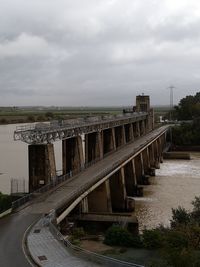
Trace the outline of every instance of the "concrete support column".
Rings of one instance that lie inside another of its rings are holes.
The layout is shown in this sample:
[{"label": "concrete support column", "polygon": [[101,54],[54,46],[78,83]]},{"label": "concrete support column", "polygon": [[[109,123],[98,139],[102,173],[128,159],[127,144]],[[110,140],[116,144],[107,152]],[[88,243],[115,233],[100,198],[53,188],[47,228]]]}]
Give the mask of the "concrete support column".
[{"label": "concrete support column", "polygon": [[133,129],[133,125],[131,124],[133,123],[124,125],[125,131],[125,135],[126,143],[127,143],[134,140]]},{"label": "concrete support column", "polygon": [[108,180],[103,183],[97,188],[89,194],[87,198],[88,202],[88,212],[92,212],[101,213],[99,212],[106,213],[106,212],[110,213],[112,212],[111,197],[110,192],[110,188],[109,181]]},{"label": "concrete support column", "polygon": [[140,124],[139,120],[137,123],[136,121],[136,137],[140,137],[141,135]]},{"label": "concrete support column", "polygon": [[81,213],[88,213],[89,212],[88,203],[88,197],[85,197],[81,202]]},{"label": "concrete support column", "polygon": [[125,181],[124,172],[124,168],[121,168],[121,170],[115,173],[109,180],[110,184],[111,200],[112,206],[112,210],[118,212],[127,210],[126,209],[126,194]]},{"label": "concrete support column", "polygon": [[135,168],[134,161],[131,161],[127,163],[124,167],[125,180],[125,184],[127,195],[128,196],[134,196],[135,188],[135,187],[137,183],[136,179]]},{"label": "concrete support column", "polygon": [[143,179],[144,171],[143,162],[142,153],[141,153],[134,158],[135,166],[136,180],[137,178],[137,184],[142,185],[143,183]]},{"label": "concrete support column", "polygon": [[84,166],[84,164],[83,149],[81,136],[77,136],[72,138],[66,139],[62,141],[62,145],[63,173],[64,174],[70,173],[72,171],[80,171]]},{"label": "concrete support column", "polygon": [[143,160],[144,172],[145,174],[149,175],[150,171],[150,165],[149,152],[148,148],[147,148],[143,150],[142,153]]},{"label": "concrete support column", "polygon": [[29,169],[29,192],[32,192],[37,189],[47,184],[56,177],[56,168],[54,150],[53,144],[44,144],[40,145],[29,145],[28,149]]},{"label": "concrete support column", "polygon": [[85,160],[86,164],[95,160],[100,159],[101,159],[103,155],[102,154],[102,140],[100,132],[93,132],[95,133],[90,133],[85,135]]},{"label": "concrete support column", "polygon": [[148,133],[150,131],[149,126],[148,119],[149,118],[145,119],[144,123],[145,121],[145,133]]},{"label": "concrete support column", "polygon": [[154,148],[155,150],[154,144],[150,144],[148,147],[149,152],[149,156],[150,166],[151,168],[155,168],[156,164],[155,166],[155,155]]},{"label": "concrete support column", "polygon": [[145,123],[145,120],[142,120],[141,122],[142,134],[143,136],[146,132]]},{"label": "concrete support column", "polygon": [[125,129],[123,125],[121,126],[119,126],[114,128],[115,134],[116,147],[119,147],[125,144],[126,141],[125,136]]},{"label": "concrete support column", "polygon": [[100,159],[103,159],[103,132],[101,131],[102,132],[98,132],[97,135],[97,141],[99,145],[99,153]]},{"label": "concrete support column", "polygon": [[164,135],[163,135],[159,138],[158,139],[158,143],[160,158],[160,162],[163,163],[163,156],[164,144],[164,140],[163,139]]},{"label": "concrete support column", "polygon": [[104,155],[110,152],[111,151],[116,149],[115,135],[114,128],[108,129],[103,130],[103,153]]},{"label": "concrete support column", "polygon": [[157,139],[156,142],[155,140],[153,144],[154,148],[154,152],[155,164],[155,168],[158,169],[160,168],[160,157],[158,148],[158,144]]},{"label": "concrete support column", "polygon": [[133,133],[133,137],[134,139],[138,137],[137,134],[138,134],[137,131],[137,126],[136,128],[137,124],[136,122],[134,123],[132,123]]}]

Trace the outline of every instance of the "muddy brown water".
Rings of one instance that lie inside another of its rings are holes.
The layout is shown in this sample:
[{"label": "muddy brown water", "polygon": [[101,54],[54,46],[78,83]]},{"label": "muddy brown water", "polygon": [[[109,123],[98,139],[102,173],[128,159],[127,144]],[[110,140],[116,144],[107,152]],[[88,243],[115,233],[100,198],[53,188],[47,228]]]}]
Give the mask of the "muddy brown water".
[{"label": "muddy brown water", "polygon": [[155,227],[160,224],[169,225],[172,214],[170,209],[180,206],[184,207],[188,210],[192,208],[191,203],[195,196],[200,196],[200,153],[191,153],[191,160],[164,160],[159,170],[156,170],[156,176],[151,178],[151,185],[145,186],[144,193],[144,198],[136,198],[136,214],[139,220],[140,230],[147,228],[151,228]]}]

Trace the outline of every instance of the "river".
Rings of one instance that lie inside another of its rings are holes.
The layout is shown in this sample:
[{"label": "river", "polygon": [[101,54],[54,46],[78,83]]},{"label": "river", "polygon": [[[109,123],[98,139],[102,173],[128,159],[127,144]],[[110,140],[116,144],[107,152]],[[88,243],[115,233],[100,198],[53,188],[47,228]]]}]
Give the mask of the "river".
[{"label": "river", "polygon": [[200,196],[200,153],[191,153],[191,160],[166,160],[160,165],[160,169],[156,170],[156,176],[150,178],[150,185],[144,187],[144,198],[136,198],[136,214],[138,218],[139,222],[140,230],[147,228],[152,228],[158,226],[158,224],[163,224],[167,227],[170,223],[170,219],[172,215],[171,209],[180,206],[184,207],[188,210],[192,208],[191,202],[193,201],[195,196]]},{"label": "river", "polygon": [[[200,153],[192,153],[192,160],[165,160],[160,169],[156,171],[156,176],[151,178],[151,185],[145,186],[143,198],[136,198],[136,214],[138,217],[140,229],[154,227],[160,223],[167,225],[169,225],[169,221],[171,216],[171,209],[179,206],[183,206],[188,209],[192,207],[191,202],[195,196],[200,196]],[[13,141],[13,133],[17,125],[2,125],[0,128],[0,173],[4,173],[0,175],[0,191],[4,193],[10,193],[10,178],[21,179],[27,181],[26,186],[26,191],[28,188],[28,145],[20,141]],[[57,170],[61,170],[61,142],[55,142],[54,145],[55,149],[56,165]]]}]

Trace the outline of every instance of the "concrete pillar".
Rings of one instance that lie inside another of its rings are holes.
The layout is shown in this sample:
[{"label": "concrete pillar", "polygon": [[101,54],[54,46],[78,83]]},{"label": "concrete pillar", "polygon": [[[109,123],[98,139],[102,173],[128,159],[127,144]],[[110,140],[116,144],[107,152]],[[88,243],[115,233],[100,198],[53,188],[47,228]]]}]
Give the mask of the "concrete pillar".
[{"label": "concrete pillar", "polygon": [[125,131],[125,135],[126,143],[131,142],[129,141],[133,141],[134,137],[133,132],[133,126],[131,122],[130,124],[128,124],[124,125]]},{"label": "concrete pillar", "polygon": [[127,195],[128,196],[134,196],[135,189],[136,183],[137,185],[135,170],[134,161],[131,161],[127,163],[124,167],[125,180],[125,184]]},{"label": "concrete pillar", "polygon": [[107,213],[105,212],[111,213],[112,211],[111,199],[110,190],[109,180],[107,180],[97,188],[89,194],[87,198],[88,202],[88,212],[94,212],[98,213],[100,212]]},{"label": "concrete pillar", "polygon": [[115,138],[114,128],[111,128],[103,130],[103,153],[104,155],[116,149],[116,145]]},{"label": "concrete pillar", "polygon": [[155,168],[158,169],[160,168],[160,159],[158,147],[158,143],[156,139],[153,144],[154,148],[154,152],[155,164]]},{"label": "concrete pillar", "polygon": [[137,178],[137,184],[142,185],[143,183],[143,179],[144,171],[143,162],[142,153],[141,153],[134,158],[135,166],[136,180]]},{"label": "concrete pillar", "polygon": [[145,174],[149,175],[150,171],[150,165],[149,152],[148,148],[147,148],[143,150],[142,153],[143,160],[144,172]]},{"label": "concrete pillar", "polygon": [[155,176],[156,161],[155,160],[154,146],[155,145],[151,144],[148,146],[149,154],[150,170],[150,174],[151,176]]},{"label": "concrete pillar", "polygon": [[162,140],[162,136],[157,139],[158,149],[160,162],[163,163],[163,147]]},{"label": "concrete pillar", "polygon": [[100,159],[101,159],[103,155],[102,152],[102,140],[101,133],[99,132],[93,132],[95,133],[90,133],[85,135],[85,160],[86,164],[95,160]]},{"label": "concrete pillar", "polygon": [[125,183],[124,172],[124,168],[121,168],[121,170],[115,173],[109,180],[110,184],[111,200],[112,206],[112,210],[115,212],[125,211],[126,209],[126,192]]},{"label": "concrete pillar", "polygon": [[146,132],[145,124],[145,120],[142,120],[141,124],[142,130],[142,134],[143,136]]},{"label": "concrete pillar", "polygon": [[148,118],[144,120],[145,126],[145,133],[148,133],[150,129],[149,128]]},{"label": "concrete pillar", "polygon": [[28,149],[29,161],[29,192],[32,192],[43,186],[47,184],[56,177],[56,169],[55,160],[54,149],[53,144],[43,144],[41,145],[29,145]]},{"label": "concrete pillar", "polygon": [[142,135],[140,127],[140,122],[138,122],[140,121],[136,122],[136,136],[139,137]]},{"label": "concrete pillar", "polygon": [[85,197],[81,202],[81,213],[88,213],[89,212],[88,203],[88,197]]},{"label": "concrete pillar", "polygon": [[136,122],[132,124],[133,130],[133,135],[134,139],[138,137],[139,137],[139,130],[138,123]]},{"label": "concrete pillar", "polygon": [[63,170],[63,174],[66,174],[71,172],[72,171],[79,172],[84,166],[83,148],[81,136],[77,136],[72,138],[66,139],[62,141],[62,150]]},{"label": "concrete pillar", "polygon": [[115,134],[116,147],[119,147],[125,144],[126,140],[125,139],[125,130],[123,125],[121,126],[119,126],[114,128]]}]

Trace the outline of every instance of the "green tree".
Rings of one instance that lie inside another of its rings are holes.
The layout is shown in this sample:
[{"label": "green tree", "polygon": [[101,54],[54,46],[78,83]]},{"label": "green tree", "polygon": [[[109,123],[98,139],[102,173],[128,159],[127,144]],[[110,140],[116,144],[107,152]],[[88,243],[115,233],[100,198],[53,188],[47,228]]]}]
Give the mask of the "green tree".
[{"label": "green tree", "polygon": [[184,208],[179,206],[177,209],[173,209],[172,207],[172,220],[170,221],[171,225],[172,228],[177,227],[181,225],[187,225],[190,221],[191,217],[189,212]]},{"label": "green tree", "polygon": [[127,247],[131,246],[140,247],[141,245],[141,241],[139,237],[140,236],[138,236],[134,238],[128,230],[123,228],[118,225],[113,225],[106,231],[104,243],[108,245],[114,245],[127,246]]},{"label": "green tree", "polygon": [[54,114],[51,112],[49,111],[45,113],[45,117],[49,118],[50,119],[54,118]]},{"label": "green tree", "polygon": [[200,225],[200,197],[195,196],[195,198],[193,202],[192,200],[193,209],[191,213],[191,215],[194,221]]},{"label": "green tree", "polygon": [[155,229],[148,230],[146,229],[144,230],[142,235],[144,247],[148,249],[161,249],[159,248],[163,247],[163,236],[164,238],[163,231],[161,229],[157,228]]},{"label": "green tree", "polygon": [[177,118],[177,119],[182,120],[191,120],[195,117],[199,117],[200,115],[200,92],[199,92],[195,94],[197,95],[191,96],[193,95],[186,96],[186,97],[181,99],[178,105],[179,106],[175,106],[175,114]]}]

